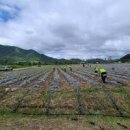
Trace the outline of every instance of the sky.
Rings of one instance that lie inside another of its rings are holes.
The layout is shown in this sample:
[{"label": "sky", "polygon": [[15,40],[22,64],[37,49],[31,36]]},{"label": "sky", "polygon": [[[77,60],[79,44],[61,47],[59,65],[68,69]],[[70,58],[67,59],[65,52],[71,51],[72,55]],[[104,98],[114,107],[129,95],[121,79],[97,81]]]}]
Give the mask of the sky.
[{"label": "sky", "polygon": [[113,58],[118,58],[126,54],[130,53],[130,0],[0,0],[0,44],[20,47],[24,49],[33,49],[43,54],[56,58],[68,58],[66,59],[75,58],[87,59],[94,58],[108,58],[110,55]]}]

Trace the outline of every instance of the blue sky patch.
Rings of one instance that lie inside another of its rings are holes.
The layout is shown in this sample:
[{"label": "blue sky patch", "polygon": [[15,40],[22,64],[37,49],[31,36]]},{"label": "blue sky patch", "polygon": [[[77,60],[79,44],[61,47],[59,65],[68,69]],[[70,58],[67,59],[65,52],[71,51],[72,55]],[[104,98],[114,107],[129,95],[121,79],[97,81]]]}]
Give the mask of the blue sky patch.
[{"label": "blue sky patch", "polygon": [[[14,7],[10,7],[11,6],[5,5],[0,3],[0,20],[4,22],[8,22],[9,20],[16,18],[18,15],[20,11],[20,9],[18,7],[15,7],[15,6]],[[6,10],[6,8],[10,8]],[[4,7],[6,7],[5,9]],[[3,7],[3,8],[2,8]]]},{"label": "blue sky patch", "polygon": [[0,10],[0,19],[4,21],[5,22],[6,22],[11,19],[12,19],[12,17],[9,12]]}]

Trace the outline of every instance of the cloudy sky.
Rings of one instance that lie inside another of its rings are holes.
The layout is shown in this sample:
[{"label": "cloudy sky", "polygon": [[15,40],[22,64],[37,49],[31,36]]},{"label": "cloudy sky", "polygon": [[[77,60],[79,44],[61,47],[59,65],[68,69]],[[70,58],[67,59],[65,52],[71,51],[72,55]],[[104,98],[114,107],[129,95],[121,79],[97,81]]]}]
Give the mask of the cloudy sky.
[{"label": "cloudy sky", "polygon": [[112,56],[113,58],[117,58],[125,54],[130,53],[130,0],[0,0],[0,44],[5,45],[11,45],[20,47],[26,49],[33,49],[39,52],[53,57],[60,58],[83,58],[83,59],[100,57],[101,58]]}]

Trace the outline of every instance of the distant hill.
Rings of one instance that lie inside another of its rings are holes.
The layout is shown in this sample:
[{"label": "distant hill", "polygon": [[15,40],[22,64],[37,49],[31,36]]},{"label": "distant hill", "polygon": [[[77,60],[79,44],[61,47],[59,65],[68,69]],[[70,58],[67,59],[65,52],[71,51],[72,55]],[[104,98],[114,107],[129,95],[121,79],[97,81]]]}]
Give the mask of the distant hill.
[{"label": "distant hill", "polygon": [[128,54],[126,55],[119,59],[123,62],[130,62],[130,54]]},{"label": "distant hill", "polygon": [[[69,59],[71,60],[63,59],[58,59],[47,56],[43,54],[41,54],[37,52],[34,50],[27,50],[19,48],[20,47],[10,46],[0,45],[0,64],[10,64],[21,63],[19,64],[26,63],[27,61],[27,65],[29,63],[37,63],[39,62],[43,64],[76,64],[84,62],[89,63],[109,63],[109,61],[101,59],[89,59],[85,61],[80,59]],[[130,62],[130,54],[125,55],[124,57],[120,58],[120,61],[125,62]],[[114,60],[113,62],[115,62]]]},{"label": "distant hill", "polygon": [[20,47],[10,46],[0,45],[0,64],[25,64],[36,63],[40,62],[42,64],[76,64],[81,62],[83,60],[77,59],[72,59],[68,60],[64,59],[58,59],[46,56],[47,55],[41,54],[39,53],[34,50],[27,50],[19,48]]},{"label": "distant hill", "polygon": [[97,58],[95,59],[90,59],[85,62],[89,63],[108,63],[108,61],[101,59]]},{"label": "distant hill", "polygon": [[39,61],[43,63],[51,63],[58,59],[56,59],[49,57],[43,54],[39,54],[39,53],[33,50],[25,50],[18,47],[12,46],[8,46],[0,45],[0,63],[9,63],[24,62],[39,62]]}]

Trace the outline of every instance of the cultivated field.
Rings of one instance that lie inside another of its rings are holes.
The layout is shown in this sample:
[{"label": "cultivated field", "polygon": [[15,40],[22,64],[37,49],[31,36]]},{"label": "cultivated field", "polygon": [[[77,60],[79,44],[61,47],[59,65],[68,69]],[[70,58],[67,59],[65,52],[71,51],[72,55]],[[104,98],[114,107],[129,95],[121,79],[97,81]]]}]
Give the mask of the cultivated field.
[{"label": "cultivated field", "polygon": [[[74,130],[80,129],[83,130],[90,129],[95,130],[120,129],[118,130],[126,129],[130,129],[130,64],[109,64],[101,65],[100,63],[99,67],[105,67],[108,73],[107,83],[103,85],[99,74],[94,73],[94,69],[95,65],[86,65],[84,68],[82,65],[60,66],[48,66],[36,67],[18,70],[7,72],[0,72],[0,111],[1,115],[0,120],[4,124],[4,120],[3,116],[6,115],[7,117],[4,117],[8,120],[7,115],[14,115],[17,117],[20,113],[21,117],[23,116],[37,116],[41,118],[41,116],[48,118],[48,116],[54,118],[50,120],[54,127],[50,127],[50,130],[56,129],[57,122],[61,122],[61,125],[66,129],[71,129],[72,125]],[[65,122],[71,126],[65,127]],[[78,127],[73,127],[77,124],[79,124]],[[41,129],[48,129],[41,126]],[[39,118],[39,122],[43,122]],[[59,128],[60,130],[64,130],[63,128]],[[1,128],[5,126],[4,125],[3,124]],[[77,122],[75,125],[75,120]]]}]

